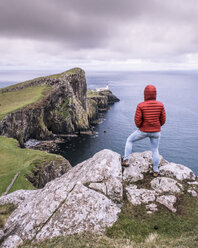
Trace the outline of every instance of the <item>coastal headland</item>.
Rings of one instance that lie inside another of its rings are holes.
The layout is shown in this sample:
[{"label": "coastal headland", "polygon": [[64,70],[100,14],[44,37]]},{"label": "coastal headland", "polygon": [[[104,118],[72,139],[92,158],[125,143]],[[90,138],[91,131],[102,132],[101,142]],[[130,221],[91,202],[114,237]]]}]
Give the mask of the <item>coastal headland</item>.
[{"label": "coastal headland", "polygon": [[137,248],[158,247],[181,247],[197,247],[198,210],[198,178],[188,167],[168,161],[160,156],[159,177],[153,179],[152,168],[152,152],[132,153],[129,160],[129,167],[121,168],[121,155],[113,151],[105,149],[72,168],[69,162],[61,156],[42,151],[24,148],[27,141],[33,139],[47,141],[52,141],[68,135],[77,135],[81,133],[92,132],[92,125],[97,124],[97,120],[103,112],[108,110],[109,105],[120,100],[107,89],[88,90],[84,71],[78,67],[59,74],[35,79],[8,87],[0,90],[0,232],[0,244],[1,248],[32,247],[121,247],[133,247]]},{"label": "coastal headland", "polygon": [[[62,73],[33,79],[4,88],[0,90],[0,158],[1,162],[0,173],[0,194],[7,192],[11,192],[18,189],[31,189],[43,187],[46,183],[68,171],[71,166],[69,161],[58,155],[47,153],[30,149],[23,149],[30,140],[44,141],[34,148],[47,151],[48,146],[53,146],[64,137],[86,133],[92,134],[93,130],[92,125],[97,124],[98,119],[103,112],[108,110],[109,105],[119,100],[111,91],[106,89],[94,90],[88,90],[86,82],[85,72],[79,68],[74,68]],[[15,177],[12,187],[8,188],[12,181]]]}]

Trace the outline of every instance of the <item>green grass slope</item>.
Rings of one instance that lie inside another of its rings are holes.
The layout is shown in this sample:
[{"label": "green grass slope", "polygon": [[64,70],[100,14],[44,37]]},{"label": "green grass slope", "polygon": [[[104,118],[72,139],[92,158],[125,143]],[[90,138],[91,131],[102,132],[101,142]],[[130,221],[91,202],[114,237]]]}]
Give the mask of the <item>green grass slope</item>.
[{"label": "green grass slope", "polygon": [[36,163],[38,165],[49,161],[56,160],[60,160],[64,159],[61,156],[40,151],[31,149],[21,149],[18,145],[17,141],[14,139],[0,136],[0,195],[5,192],[7,188],[10,184],[13,178],[17,172],[21,172],[20,173],[10,191],[8,192],[12,192],[19,189],[34,189],[33,185],[27,180],[25,175],[31,172]]},{"label": "green grass slope", "polygon": [[29,87],[25,88],[15,91],[8,92],[4,93],[0,93],[0,120],[7,114],[21,108],[38,101],[52,88],[48,86],[35,86],[33,87]]},{"label": "green grass slope", "polygon": [[10,90],[20,86],[26,85],[32,82],[33,81],[37,81],[43,79],[43,78],[48,79],[58,78],[62,78],[66,75],[64,74],[70,75],[77,74],[81,72],[82,71],[84,71],[80,68],[73,68],[71,69],[61,73],[49,75],[50,76],[45,76],[39,77],[29,80],[15,84],[9,86],[4,88],[0,89],[0,94],[5,90]]},{"label": "green grass slope", "polygon": [[[52,87],[45,85],[47,86],[30,86],[12,91],[14,88],[21,87],[25,85],[29,85],[31,82],[39,80],[45,78],[46,80],[56,78],[62,78],[66,75],[71,75],[80,73],[83,71],[79,68],[74,68],[61,73],[47,76],[43,77],[39,77],[34,79],[23,82],[9,86],[0,90],[0,121],[4,118],[6,114],[10,113],[16,110],[37,102],[47,94],[52,88]],[[7,90],[7,92],[4,91]]]}]

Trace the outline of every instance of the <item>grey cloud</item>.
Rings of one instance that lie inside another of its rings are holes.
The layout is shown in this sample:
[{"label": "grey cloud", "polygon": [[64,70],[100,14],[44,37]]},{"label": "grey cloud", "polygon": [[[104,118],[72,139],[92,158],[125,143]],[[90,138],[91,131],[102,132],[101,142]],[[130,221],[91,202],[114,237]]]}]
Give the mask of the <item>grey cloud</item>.
[{"label": "grey cloud", "polygon": [[106,44],[106,41],[113,36],[117,35],[116,29],[121,25],[132,25],[131,21],[148,13],[155,13],[157,5],[155,0],[140,0],[136,1],[132,0],[99,0],[65,0],[36,0],[32,1],[22,0],[1,0],[0,5],[0,35],[6,37],[23,37],[33,39],[41,39],[65,42],[67,45],[85,48],[90,47],[100,47]]},{"label": "grey cloud", "polygon": [[42,53],[47,56],[56,54],[56,51],[69,58],[80,58],[105,60],[112,59],[120,60],[129,59],[149,59],[155,61],[159,60],[184,59],[186,53],[197,53],[198,49],[198,32],[197,28],[198,18],[198,0],[169,0],[165,1],[159,0],[0,0],[0,38],[18,39],[35,41],[35,52]]}]

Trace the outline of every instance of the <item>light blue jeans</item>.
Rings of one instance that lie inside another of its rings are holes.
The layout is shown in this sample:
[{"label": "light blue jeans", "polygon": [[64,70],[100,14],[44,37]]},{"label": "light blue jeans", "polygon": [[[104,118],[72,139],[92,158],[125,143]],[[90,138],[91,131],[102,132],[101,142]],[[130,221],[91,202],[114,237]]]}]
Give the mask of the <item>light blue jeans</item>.
[{"label": "light blue jeans", "polygon": [[158,149],[159,145],[160,135],[161,137],[161,132],[143,132],[138,129],[134,132],[128,137],[126,142],[125,149],[124,160],[129,159],[129,156],[132,151],[133,143],[139,140],[141,140],[148,137],[149,138],[150,138],[152,154],[153,156],[153,168],[154,172],[158,172],[158,167],[160,158]]}]

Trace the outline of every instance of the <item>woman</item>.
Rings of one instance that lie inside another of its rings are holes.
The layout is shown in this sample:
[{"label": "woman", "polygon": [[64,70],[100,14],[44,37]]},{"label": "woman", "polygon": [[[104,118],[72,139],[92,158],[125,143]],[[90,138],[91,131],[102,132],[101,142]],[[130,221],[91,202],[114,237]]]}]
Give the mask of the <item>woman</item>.
[{"label": "woman", "polygon": [[144,90],[144,102],[139,103],[136,110],[135,117],[135,123],[138,128],[139,129],[134,132],[128,137],[126,142],[125,149],[124,159],[122,165],[128,168],[129,164],[129,156],[132,150],[133,143],[139,140],[149,137],[150,139],[153,158],[153,169],[154,173],[153,174],[156,178],[158,175],[158,167],[160,158],[158,149],[159,145],[159,142],[161,134],[161,126],[165,124],[166,118],[166,114],[165,109],[163,103],[156,101],[156,90],[155,86],[151,85],[147,85]]}]

